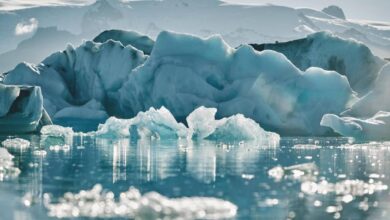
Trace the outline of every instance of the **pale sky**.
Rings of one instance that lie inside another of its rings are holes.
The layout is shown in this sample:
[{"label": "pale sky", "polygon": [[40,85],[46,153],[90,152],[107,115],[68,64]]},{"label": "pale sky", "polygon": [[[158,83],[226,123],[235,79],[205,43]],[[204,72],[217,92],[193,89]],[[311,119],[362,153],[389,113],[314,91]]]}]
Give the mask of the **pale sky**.
[{"label": "pale sky", "polygon": [[[390,15],[389,11],[390,7],[390,0],[224,0],[231,3],[254,4],[270,4],[283,5],[291,7],[307,7],[317,9],[319,10],[331,4],[337,5],[343,8],[347,17],[353,19],[374,20],[390,22]],[[41,5],[65,5],[70,4],[77,5],[91,3],[95,0],[0,0],[0,10],[7,10],[19,8],[31,7]]]}]

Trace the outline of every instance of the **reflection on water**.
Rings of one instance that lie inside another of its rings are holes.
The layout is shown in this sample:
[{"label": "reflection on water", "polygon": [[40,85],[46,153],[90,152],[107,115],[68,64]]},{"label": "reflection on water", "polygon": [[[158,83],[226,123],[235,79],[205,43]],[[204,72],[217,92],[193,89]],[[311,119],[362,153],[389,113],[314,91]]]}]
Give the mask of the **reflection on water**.
[{"label": "reflection on water", "polygon": [[[76,137],[72,140],[65,140],[69,150],[58,150],[49,147],[54,143],[59,143],[63,140],[49,140],[34,136],[26,136],[25,138],[31,141],[31,147],[27,149],[10,151],[15,157],[14,163],[22,172],[17,179],[0,182],[0,212],[5,219],[46,219],[47,215],[43,203],[45,192],[56,198],[62,197],[65,192],[78,192],[83,189],[89,189],[99,182],[106,189],[117,193],[128,190],[129,186],[137,187],[142,193],[156,191],[167,197],[200,196],[216,197],[230,201],[239,206],[237,219],[270,219],[336,219],[346,217],[353,219],[389,219],[390,197],[388,190],[344,197],[331,193],[324,194],[316,193],[302,193],[301,182],[292,178],[276,181],[267,174],[270,169],[278,166],[289,167],[299,164],[315,164],[318,173],[317,182],[325,181],[331,185],[348,180],[359,180],[365,183],[380,182],[384,185],[390,185],[390,159],[390,143],[372,143],[352,146],[349,139],[322,139],[294,138],[283,139],[278,147],[255,146],[249,143],[243,144],[227,145],[212,142],[162,141],[142,141],[134,142],[128,139],[114,140],[85,137]],[[39,150],[45,150],[47,155],[34,153]]]}]

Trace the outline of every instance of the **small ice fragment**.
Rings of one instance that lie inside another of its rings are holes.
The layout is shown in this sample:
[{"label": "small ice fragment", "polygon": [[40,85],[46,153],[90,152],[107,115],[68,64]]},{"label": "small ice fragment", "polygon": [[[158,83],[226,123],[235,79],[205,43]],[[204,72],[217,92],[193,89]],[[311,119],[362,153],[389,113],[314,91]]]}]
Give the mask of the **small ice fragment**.
[{"label": "small ice fragment", "polygon": [[7,148],[20,149],[25,149],[30,147],[30,142],[24,139],[19,138],[15,138],[13,139],[8,139],[2,142],[2,145]]},{"label": "small ice fragment", "polygon": [[284,175],[284,169],[280,166],[278,166],[273,168],[268,171],[268,175],[271,177],[277,182],[281,181]]},{"label": "small ice fragment", "polygon": [[241,178],[242,177],[244,179],[250,180],[254,178],[255,176],[256,175],[248,174],[242,174]]},{"label": "small ice fragment", "polygon": [[353,201],[354,197],[352,195],[348,194],[349,195],[345,195],[342,197],[342,201],[345,203],[348,203],[352,201]]}]

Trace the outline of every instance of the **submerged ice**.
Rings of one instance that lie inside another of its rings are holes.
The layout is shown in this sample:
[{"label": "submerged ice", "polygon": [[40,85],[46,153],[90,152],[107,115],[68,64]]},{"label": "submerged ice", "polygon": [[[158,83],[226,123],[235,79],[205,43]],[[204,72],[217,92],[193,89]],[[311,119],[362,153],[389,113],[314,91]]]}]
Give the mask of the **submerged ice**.
[{"label": "submerged ice", "polygon": [[63,198],[60,199],[58,203],[52,203],[47,195],[45,205],[48,210],[48,215],[52,217],[61,218],[66,218],[83,217],[92,218],[96,217],[103,218],[119,218],[117,217],[136,219],[224,219],[233,218],[237,212],[237,206],[227,201],[215,198],[202,197],[168,198],[155,192],[150,192],[142,195],[138,189],[132,187],[127,191],[120,193],[119,199],[115,199],[115,195],[111,192],[103,191],[102,185],[96,185],[90,190],[84,190],[74,194],[69,192],[65,194]]}]

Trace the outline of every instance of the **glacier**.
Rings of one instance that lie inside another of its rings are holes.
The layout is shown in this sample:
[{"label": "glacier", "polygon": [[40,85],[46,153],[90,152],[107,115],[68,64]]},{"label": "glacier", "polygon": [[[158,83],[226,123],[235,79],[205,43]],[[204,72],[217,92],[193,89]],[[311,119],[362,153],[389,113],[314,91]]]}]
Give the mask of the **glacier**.
[{"label": "glacier", "polygon": [[350,86],[347,78],[336,72],[313,67],[302,72],[282,54],[268,50],[257,52],[249,46],[245,45],[235,49],[226,44],[219,36],[201,38],[185,34],[163,31],[157,38],[149,57],[131,45],[125,46],[117,41],[109,40],[103,43],[88,41],[77,48],[69,47],[64,51],[53,54],[37,65],[22,63],[4,76],[3,82],[7,84],[27,84],[41,87],[44,99],[44,106],[54,122],[61,125],[72,126],[84,121],[96,127],[110,116],[121,118],[133,118],[140,112],[145,112],[152,107],[159,108],[163,106],[170,111],[177,121],[183,122],[192,111],[201,106],[217,109],[216,119],[239,114],[252,119],[261,125],[266,130],[285,135],[326,135],[330,130],[319,125],[322,116],[327,113],[338,114],[346,110],[356,100],[356,96]]},{"label": "glacier", "polygon": [[359,95],[363,95],[367,93],[371,90],[380,70],[387,63],[384,60],[374,55],[368,47],[360,42],[341,38],[329,32],[319,32],[309,35],[305,38],[286,42],[269,44],[251,44],[257,51],[269,50],[273,50],[283,54],[296,66],[303,71],[311,67],[319,67],[328,70],[332,70],[346,76],[353,90],[359,93]]},{"label": "glacier", "polygon": [[0,83],[0,133],[24,133],[33,132],[37,130],[44,125],[51,124],[50,118],[43,107],[43,99],[40,87],[25,86],[5,85]]}]

